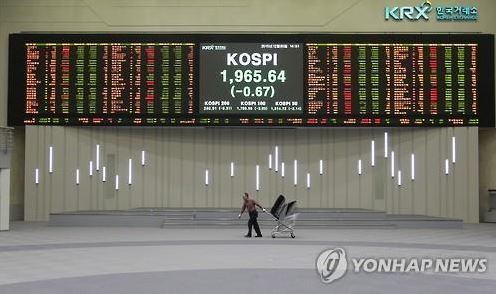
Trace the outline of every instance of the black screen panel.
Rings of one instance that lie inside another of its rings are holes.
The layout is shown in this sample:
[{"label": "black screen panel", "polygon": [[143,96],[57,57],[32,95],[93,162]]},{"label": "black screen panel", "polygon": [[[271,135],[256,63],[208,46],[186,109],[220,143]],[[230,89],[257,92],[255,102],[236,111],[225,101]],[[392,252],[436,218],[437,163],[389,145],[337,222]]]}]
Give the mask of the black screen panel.
[{"label": "black screen panel", "polygon": [[476,126],[494,127],[494,35],[481,34],[195,34],[11,34],[9,47],[9,125],[97,125],[172,126]]}]

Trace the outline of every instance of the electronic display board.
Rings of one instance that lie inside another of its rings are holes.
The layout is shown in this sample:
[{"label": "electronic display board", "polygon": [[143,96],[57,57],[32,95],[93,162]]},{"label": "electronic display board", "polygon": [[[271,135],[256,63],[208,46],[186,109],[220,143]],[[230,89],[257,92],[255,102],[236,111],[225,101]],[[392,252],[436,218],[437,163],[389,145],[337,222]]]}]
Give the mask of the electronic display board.
[{"label": "electronic display board", "polygon": [[8,122],[10,126],[25,125],[222,126],[494,126],[494,36],[485,34],[165,34],[11,34],[9,46],[9,97]]},{"label": "electronic display board", "polygon": [[199,93],[200,113],[225,114],[303,114],[303,49],[301,44],[226,43],[214,43],[212,44],[200,44],[200,89]]}]

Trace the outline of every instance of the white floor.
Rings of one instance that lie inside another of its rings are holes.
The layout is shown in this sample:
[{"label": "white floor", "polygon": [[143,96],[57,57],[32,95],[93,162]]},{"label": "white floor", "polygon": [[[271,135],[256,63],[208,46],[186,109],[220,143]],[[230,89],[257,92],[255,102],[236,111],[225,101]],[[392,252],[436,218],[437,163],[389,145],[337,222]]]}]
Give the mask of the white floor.
[{"label": "white floor", "polygon": [[[300,293],[306,291],[329,293],[333,290],[342,290],[351,292],[366,291],[370,293],[396,293],[400,290],[407,293],[430,292],[448,290],[452,293],[493,293],[496,288],[496,224],[466,225],[464,229],[438,230],[395,229],[363,230],[356,229],[314,230],[304,229],[296,231],[296,239],[285,238],[273,239],[265,231],[265,238],[244,239],[244,229],[185,229],[61,227],[50,227],[42,223],[14,223],[9,232],[0,232],[0,293],[137,293],[165,293],[164,288],[174,289],[171,293],[190,293],[200,291],[208,293],[246,293],[255,291],[252,287],[261,288],[270,293]],[[488,271],[484,273],[444,274],[362,274],[348,273],[344,278],[328,286],[321,283],[315,269],[315,259],[322,250],[335,247],[343,247],[351,257],[483,257],[488,259]],[[271,287],[277,280],[281,284],[276,288]]]}]

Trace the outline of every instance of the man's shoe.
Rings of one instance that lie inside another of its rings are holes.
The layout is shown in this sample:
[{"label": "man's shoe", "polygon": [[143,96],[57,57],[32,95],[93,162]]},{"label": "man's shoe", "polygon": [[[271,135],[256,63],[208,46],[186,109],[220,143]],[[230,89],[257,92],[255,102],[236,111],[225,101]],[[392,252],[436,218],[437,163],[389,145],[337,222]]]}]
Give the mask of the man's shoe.
[{"label": "man's shoe", "polygon": [[254,236],[257,238],[264,237],[262,235],[258,235]]},{"label": "man's shoe", "polygon": [[253,237],[249,234],[246,235],[244,235],[244,237],[249,238]]}]

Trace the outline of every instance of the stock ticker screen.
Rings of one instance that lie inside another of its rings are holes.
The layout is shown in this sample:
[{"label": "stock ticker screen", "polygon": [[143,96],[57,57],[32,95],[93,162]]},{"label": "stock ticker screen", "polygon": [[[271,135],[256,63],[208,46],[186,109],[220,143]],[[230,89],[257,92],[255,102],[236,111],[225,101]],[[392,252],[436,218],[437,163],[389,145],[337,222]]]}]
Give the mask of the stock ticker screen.
[{"label": "stock ticker screen", "polygon": [[231,114],[276,114],[281,115],[297,113],[295,114],[303,114],[303,44],[273,44],[217,43],[215,44],[200,44],[200,113]]},{"label": "stock ticker screen", "polygon": [[190,126],[328,126],[473,126],[494,127],[494,35],[481,34],[196,34],[11,34],[9,46],[9,98],[8,121],[11,126],[30,125]]}]

